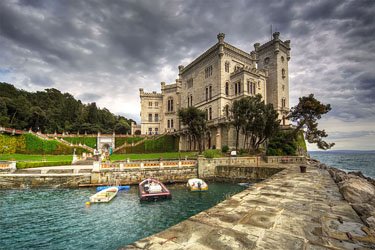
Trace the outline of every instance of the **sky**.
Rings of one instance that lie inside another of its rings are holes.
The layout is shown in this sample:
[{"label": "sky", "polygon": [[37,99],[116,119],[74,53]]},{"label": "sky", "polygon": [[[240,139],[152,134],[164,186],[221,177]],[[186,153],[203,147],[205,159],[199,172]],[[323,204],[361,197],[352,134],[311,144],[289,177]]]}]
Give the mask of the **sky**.
[{"label": "sky", "polygon": [[[0,2],[0,82],[6,82],[28,91],[38,91],[51,88],[70,93],[83,102],[96,102],[99,107],[106,107],[112,112],[140,121],[139,88],[144,88],[146,92],[160,91],[160,82],[173,83],[178,75],[178,65],[186,65],[217,42],[217,33],[225,33],[225,41],[249,53],[256,42],[264,43],[270,40],[272,24],[273,31],[279,31],[281,40],[291,40],[291,59],[289,63],[290,107],[297,105],[299,97],[313,93],[317,99],[326,104],[331,104],[332,110],[320,120],[319,126],[328,132],[327,141],[336,143],[334,149],[350,149],[375,150],[375,0],[347,0],[303,1],[285,0],[267,1],[225,0],[221,1],[205,0],[151,0],[147,1],[137,0],[111,1],[93,0],[89,1],[63,0],[5,0]],[[310,151],[317,148],[309,145]]]}]

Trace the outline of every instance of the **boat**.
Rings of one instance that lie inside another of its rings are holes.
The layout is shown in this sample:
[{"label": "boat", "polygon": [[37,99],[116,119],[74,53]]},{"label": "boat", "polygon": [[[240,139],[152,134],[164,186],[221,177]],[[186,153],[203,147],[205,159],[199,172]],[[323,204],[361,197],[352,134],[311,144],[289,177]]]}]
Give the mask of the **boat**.
[{"label": "boat", "polygon": [[98,192],[90,197],[90,202],[95,203],[95,202],[99,203],[104,202],[108,202],[112,200],[117,194],[118,192],[118,188],[114,186],[112,187],[108,187],[108,188]]},{"label": "boat", "polygon": [[139,183],[139,196],[141,201],[153,201],[163,199],[169,199],[172,197],[170,192],[165,186],[163,183],[157,180],[152,178],[148,178]]},{"label": "boat", "polygon": [[[115,186],[117,187],[119,191],[124,190],[129,190],[130,188],[130,186],[126,185],[128,186]],[[101,191],[110,187],[112,186],[100,186],[96,188],[96,191]]]},{"label": "boat", "polygon": [[208,189],[208,185],[201,179],[197,178],[193,178],[188,180],[187,186],[190,190],[191,191],[207,191]]}]

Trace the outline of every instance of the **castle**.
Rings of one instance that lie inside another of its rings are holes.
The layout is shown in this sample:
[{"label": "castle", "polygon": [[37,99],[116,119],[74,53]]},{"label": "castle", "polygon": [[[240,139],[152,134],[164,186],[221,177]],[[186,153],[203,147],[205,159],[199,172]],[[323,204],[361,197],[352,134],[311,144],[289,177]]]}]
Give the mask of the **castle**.
[{"label": "castle", "polygon": [[205,148],[220,148],[225,145],[235,147],[235,132],[233,127],[228,125],[229,108],[234,100],[247,96],[261,94],[265,103],[271,103],[278,112],[282,125],[287,125],[288,122],[283,115],[289,110],[289,88],[288,65],[290,58],[290,40],[281,41],[279,32],[274,32],[272,40],[263,44],[255,43],[254,50],[248,53],[229,44],[224,41],[225,34],[221,33],[217,35],[218,42],[185,67],[180,64],[178,79],[172,84],[161,83],[161,93],[154,92],[147,93],[140,89],[141,111],[141,134],[154,134],[171,133],[178,134],[180,138],[179,150],[193,150],[196,146],[180,124],[178,116],[178,109],[193,106],[205,111],[206,115],[208,130],[205,136]]}]

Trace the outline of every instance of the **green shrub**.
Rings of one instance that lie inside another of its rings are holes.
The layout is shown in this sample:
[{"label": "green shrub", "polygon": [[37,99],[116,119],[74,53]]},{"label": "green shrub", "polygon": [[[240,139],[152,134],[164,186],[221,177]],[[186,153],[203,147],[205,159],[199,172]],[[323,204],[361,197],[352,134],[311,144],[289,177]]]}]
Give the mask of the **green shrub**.
[{"label": "green shrub", "polygon": [[95,137],[87,137],[83,136],[85,137],[63,137],[64,140],[76,145],[80,144],[85,145],[94,149],[96,148],[97,138]]},{"label": "green shrub", "polygon": [[227,153],[229,151],[229,147],[226,145],[223,146],[221,151],[223,152],[221,153]]},{"label": "green shrub", "polygon": [[137,154],[150,153],[172,152],[177,152],[178,150],[178,138],[171,135],[165,135],[156,139],[147,139],[139,144],[135,146],[130,145],[116,152],[117,153]]},{"label": "green shrub", "polygon": [[17,169],[34,168],[39,167],[54,166],[71,165],[72,162],[70,161],[56,161],[52,162],[53,161],[49,162],[17,162],[16,165]]},{"label": "green shrub", "polygon": [[288,155],[292,156],[297,154],[297,149],[300,145],[305,148],[306,148],[306,146],[304,142],[303,135],[302,136],[302,141],[300,136],[298,133],[297,138],[293,139],[291,133],[293,132],[290,130],[283,130],[279,132],[274,136],[274,137],[270,139],[267,149],[267,155],[272,156],[284,156]]},{"label": "green shrub", "polygon": [[142,140],[145,138],[141,137],[116,137],[115,140],[115,146],[116,148],[121,146],[126,143],[128,144],[137,143],[137,142]]},{"label": "green shrub", "polygon": [[207,158],[218,158],[222,156],[220,150],[216,149],[207,149],[209,150],[205,150],[203,153],[204,157]]}]

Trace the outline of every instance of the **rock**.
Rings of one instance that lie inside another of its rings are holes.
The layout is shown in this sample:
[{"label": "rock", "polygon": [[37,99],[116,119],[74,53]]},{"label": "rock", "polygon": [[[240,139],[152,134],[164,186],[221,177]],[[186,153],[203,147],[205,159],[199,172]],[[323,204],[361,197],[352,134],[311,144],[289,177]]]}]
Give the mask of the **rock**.
[{"label": "rock", "polygon": [[375,217],[375,207],[369,204],[365,203],[359,203],[355,204],[352,204],[353,209],[355,210],[358,215],[362,218],[364,217],[365,218],[369,217],[373,214]]},{"label": "rock", "polygon": [[372,216],[368,218],[367,217],[366,222],[370,228],[375,229],[375,216]]},{"label": "rock", "polygon": [[344,178],[342,182],[339,183],[339,189],[342,194],[347,201],[351,203],[367,203],[371,201],[375,201],[375,187],[370,183],[366,180],[358,177],[354,177],[347,179],[345,179],[345,177],[338,177],[340,178]]}]

